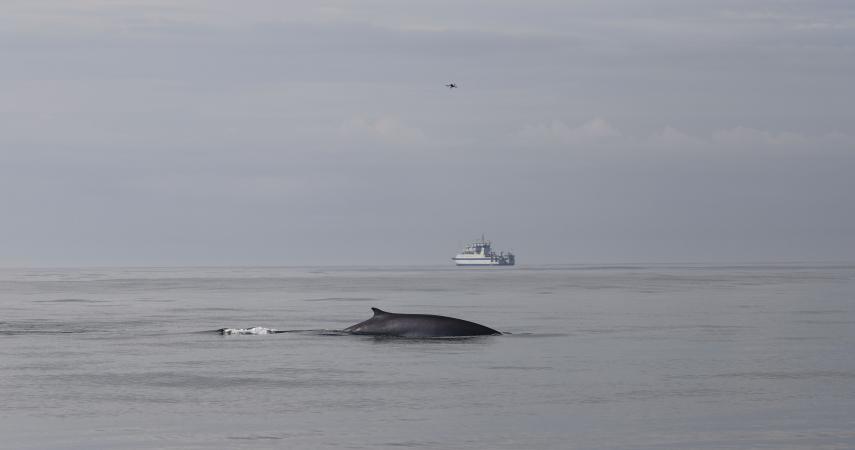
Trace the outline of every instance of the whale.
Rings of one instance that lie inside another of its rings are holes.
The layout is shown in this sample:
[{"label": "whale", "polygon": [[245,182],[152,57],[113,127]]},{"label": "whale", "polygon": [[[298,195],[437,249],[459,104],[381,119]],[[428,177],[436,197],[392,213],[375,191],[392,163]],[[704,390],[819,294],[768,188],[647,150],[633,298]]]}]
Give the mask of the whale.
[{"label": "whale", "polygon": [[499,335],[503,333],[480,324],[460,319],[445,316],[422,314],[401,314],[388,312],[372,307],[373,317],[344,329],[343,331],[351,334],[417,338]]}]

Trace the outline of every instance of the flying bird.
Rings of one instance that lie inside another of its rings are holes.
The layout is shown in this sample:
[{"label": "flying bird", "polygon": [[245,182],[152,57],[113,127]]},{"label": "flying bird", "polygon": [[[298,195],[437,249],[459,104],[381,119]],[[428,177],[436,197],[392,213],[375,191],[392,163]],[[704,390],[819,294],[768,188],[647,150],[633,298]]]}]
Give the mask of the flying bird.
[{"label": "flying bird", "polygon": [[450,89],[457,88],[457,85],[454,83],[452,82],[444,85]]}]

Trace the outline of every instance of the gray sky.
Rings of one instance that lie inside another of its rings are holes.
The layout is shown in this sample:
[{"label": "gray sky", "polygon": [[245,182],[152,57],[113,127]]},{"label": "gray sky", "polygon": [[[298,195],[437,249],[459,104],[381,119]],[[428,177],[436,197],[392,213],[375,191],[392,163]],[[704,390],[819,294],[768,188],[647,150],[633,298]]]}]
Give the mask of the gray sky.
[{"label": "gray sky", "polygon": [[[444,264],[466,242],[486,233],[500,249],[514,249],[521,263],[813,261],[855,260],[855,3],[849,1],[437,1],[262,1],[4,0],[0,14],[0,266],[248,264]],[[454,91],[442,86],[451,80],[460,84]]]}]

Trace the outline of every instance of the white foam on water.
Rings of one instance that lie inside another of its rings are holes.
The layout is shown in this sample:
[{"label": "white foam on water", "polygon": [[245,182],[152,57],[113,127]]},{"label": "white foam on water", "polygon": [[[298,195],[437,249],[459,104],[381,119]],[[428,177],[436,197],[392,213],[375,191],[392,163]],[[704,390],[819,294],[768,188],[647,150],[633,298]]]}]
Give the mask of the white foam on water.
[{"label": "white foam on water", "polygon": [[278,330],[261,327],[253,327],[249,328],[224,328],[220,330],[221,334],[226,335],[250,335],[271,334],[275,334]]}]

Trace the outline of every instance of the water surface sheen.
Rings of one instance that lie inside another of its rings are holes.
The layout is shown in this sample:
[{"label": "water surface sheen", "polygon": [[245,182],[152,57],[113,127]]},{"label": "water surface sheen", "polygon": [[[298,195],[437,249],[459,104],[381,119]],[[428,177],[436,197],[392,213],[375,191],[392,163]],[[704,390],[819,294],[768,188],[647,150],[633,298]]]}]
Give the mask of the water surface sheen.
[{"label": "water surface sheen", "polygon": [[[486,268],[266,268],[0,269],[0,448],[35,449],[243,448],[714,449],[724,448],[833,449],[855,447],[855,265],[649,265]],[[371,305],[391,312],[441,314],[478,322],[510,334],[462,339],[397,339],[354,336],[334,332],[371,317]],[[222,336],[208,330],[256,327],[292,332]]]}]

